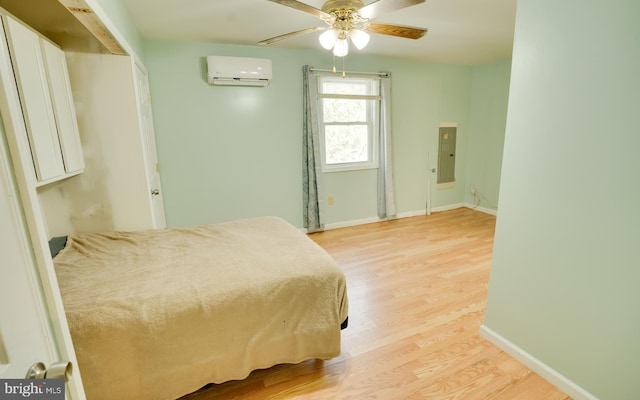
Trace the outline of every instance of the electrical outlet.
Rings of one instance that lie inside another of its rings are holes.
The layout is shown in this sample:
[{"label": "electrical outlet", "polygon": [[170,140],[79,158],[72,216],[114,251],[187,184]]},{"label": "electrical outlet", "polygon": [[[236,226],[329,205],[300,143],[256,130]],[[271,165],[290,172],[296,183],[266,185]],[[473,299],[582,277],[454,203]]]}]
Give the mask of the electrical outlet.
[{"label": "electrical outlet", "polygon": [[334,198],[333,196],[329,196],[328,199],[328,205],[334,205]]},{"label": "electrical outlet", "polygon": [[477,190],[475,185],[472,185],[470,189],[471,194],[474,196],[477,194]]}]

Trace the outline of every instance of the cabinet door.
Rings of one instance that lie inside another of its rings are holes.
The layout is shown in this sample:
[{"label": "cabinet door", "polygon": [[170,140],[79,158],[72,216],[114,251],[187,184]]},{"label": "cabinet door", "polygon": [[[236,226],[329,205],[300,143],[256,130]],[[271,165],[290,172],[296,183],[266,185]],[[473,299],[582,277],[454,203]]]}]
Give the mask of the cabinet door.
[{"label": "cabinet door", "polygon": [[59,140],[60,140],[65,172],[70,174],[84,170],[84,162],[77,121],[73,100],[71,94],[71,89],[65,55],[63,51],[45,39],[40,39],[42,44],[42,49],[47,73],[53,108],[57,124]]},{"label": "cabinet door", "polygon": [[23,112],[33,159],[38,181],[49,180],[64,175],[64,168],[53,110],[41,48],[40,37],[33,31],[21,23],[8,16],[3,16],[11,54]]}]

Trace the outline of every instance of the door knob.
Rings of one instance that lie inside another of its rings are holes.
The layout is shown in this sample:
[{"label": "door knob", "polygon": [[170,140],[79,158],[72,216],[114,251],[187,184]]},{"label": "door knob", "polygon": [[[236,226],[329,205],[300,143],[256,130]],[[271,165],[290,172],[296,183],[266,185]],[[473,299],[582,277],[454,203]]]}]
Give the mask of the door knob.
[{"label": "door knob", "polygon": [[67,382],[68,375],[71,370],[71,363],[63,361],[61,362],[57,362],[50,365],[49,368],[46,368],[45,364],[41,362],[34,363],[28,370],[25,379],[63,379]]},{"label": "door knob", "polygon": [[45,365],[41,362],[37,362],[30,366],[25,377],[25,379],[43,379],[45,378],[46,370],[47,372]]},{"label": "door knob", "polygon": [[64,379],[66,383],[68,379],[68,375],[71,371],[71,362],[59,361],[61,362],[56,362],[50,365],[49,366],[46,371],[45,376],[46,379]]}]

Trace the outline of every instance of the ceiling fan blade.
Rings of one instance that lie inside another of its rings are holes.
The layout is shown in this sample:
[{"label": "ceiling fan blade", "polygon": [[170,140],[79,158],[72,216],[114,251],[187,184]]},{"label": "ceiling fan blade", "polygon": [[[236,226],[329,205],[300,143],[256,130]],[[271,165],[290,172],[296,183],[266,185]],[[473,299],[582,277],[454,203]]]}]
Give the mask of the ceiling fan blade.
[{"label": "ceiling fan blade", "polygon": [[418,39],[422,37],[427,33],[427,29],[404,26],[387,24],[377,23],[371,23],[364,29],[367,31],[372,33],[388,35],[412,39]]},{"label": "ceiling fan blade", "polygon": [[427,0],[378,0],[361,8],[357,11],[360,16],[368,19],[372,19],[383,14],[395,11],[404,8],[419,4],[424,2]]},{"label": "ceiling fan blade", "polygon": [[321,10],[301,2],[294,0],[267,0],[278,4],[290,7],[300,11],[302,11],[324,20],[327,19],[331,19],[331,15]]},{"label": "ceiling fan blade", "polygon": [[268,45],[273,43],[279,41],[291,38],[300,35],[317,31],[323,30],[327,29],[324,27],[311,27],[313,28],[308,28],[301,30],[281,35],[260,41],[259,44],[264,45]]}]

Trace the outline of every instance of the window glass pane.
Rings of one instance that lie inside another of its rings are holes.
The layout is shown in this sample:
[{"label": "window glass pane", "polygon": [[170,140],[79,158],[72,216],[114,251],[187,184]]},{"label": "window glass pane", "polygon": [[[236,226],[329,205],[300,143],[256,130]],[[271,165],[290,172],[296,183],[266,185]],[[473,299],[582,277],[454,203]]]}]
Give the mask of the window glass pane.
[{"label": "window glass pane", "polygon": [[338,122],[365,122],[367,119],[367,100],[337,99],[323,99],[323,118],[325,123]]},{"label": "window glass pane", "polygon": [[330,126],[325,126],[325,160],[326,164],[352,163],[355,162],[364,162],[368,161],[368,134],[366,125],[334,125]]}]

